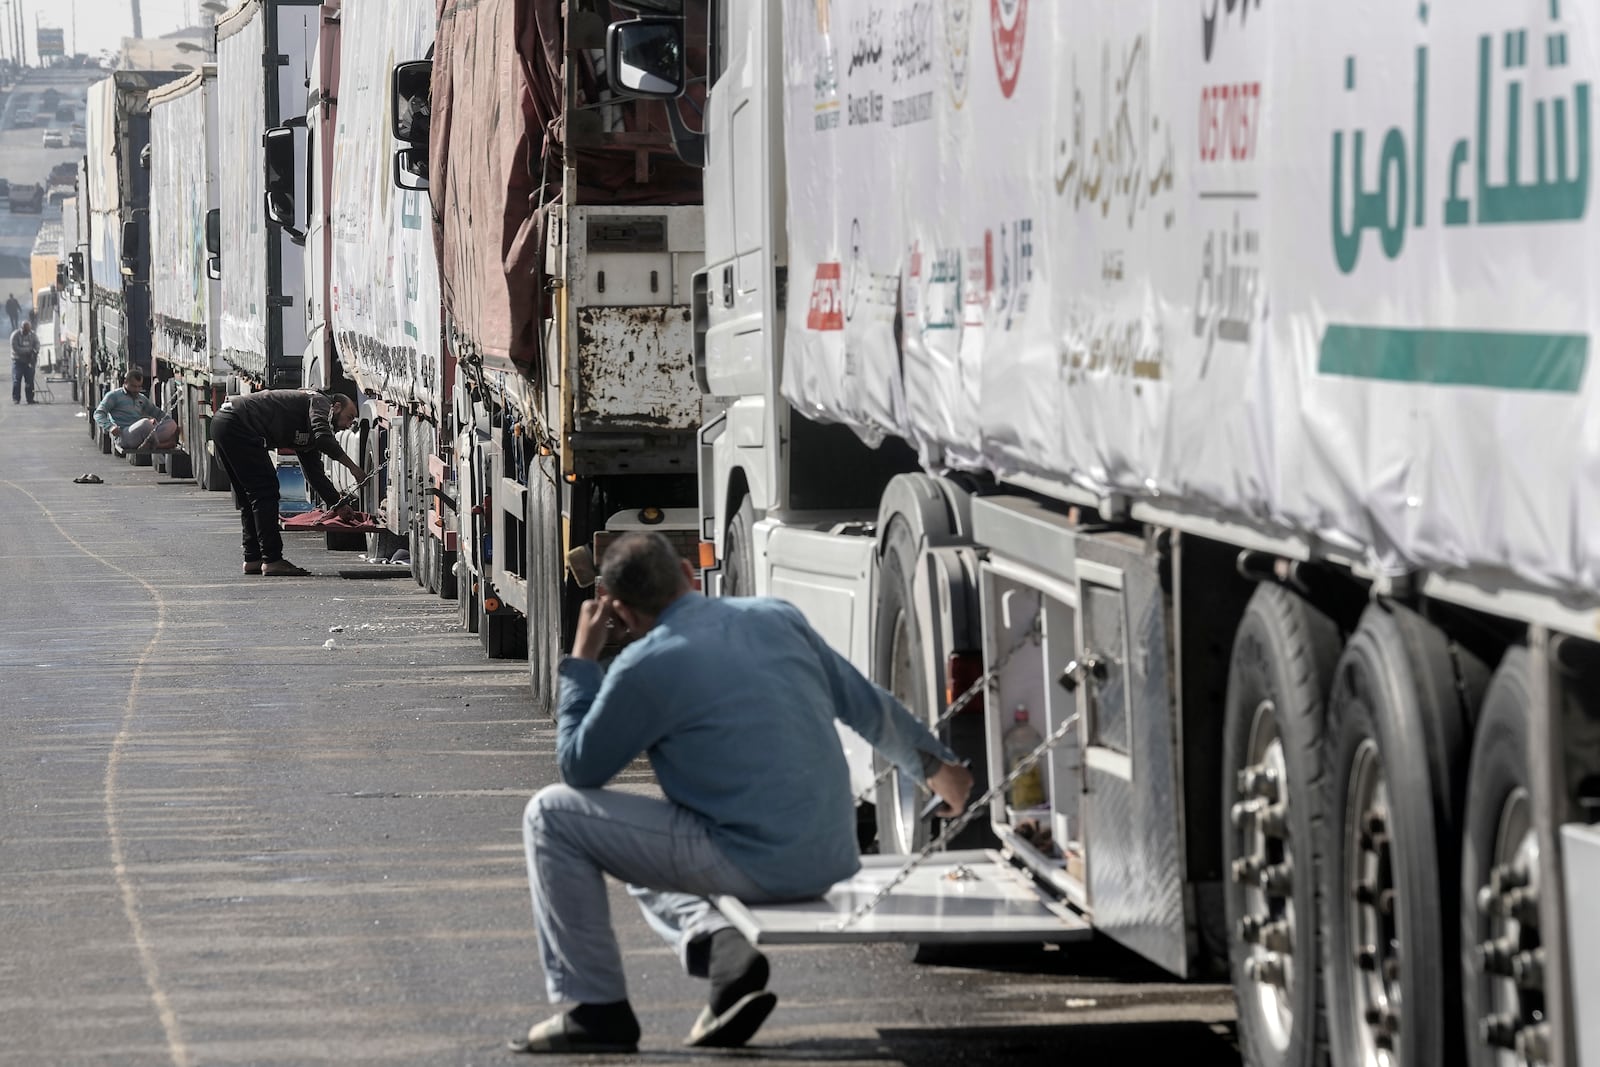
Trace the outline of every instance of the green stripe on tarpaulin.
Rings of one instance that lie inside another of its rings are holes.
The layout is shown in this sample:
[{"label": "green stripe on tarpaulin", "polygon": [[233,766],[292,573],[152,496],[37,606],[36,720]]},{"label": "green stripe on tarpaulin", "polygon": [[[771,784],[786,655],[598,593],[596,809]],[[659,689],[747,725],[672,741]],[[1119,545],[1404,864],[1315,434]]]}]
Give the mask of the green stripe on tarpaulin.
[{"label": "green stripe on tarpaulin", "polygon": [[1582,385],[1590,344],[1588,335],[1395,329],[1331,324],[1322,338],[1318,368],[1323,374],[1376,380],[1425,384],[1476,386],[1500,389],[1577,393]]}]

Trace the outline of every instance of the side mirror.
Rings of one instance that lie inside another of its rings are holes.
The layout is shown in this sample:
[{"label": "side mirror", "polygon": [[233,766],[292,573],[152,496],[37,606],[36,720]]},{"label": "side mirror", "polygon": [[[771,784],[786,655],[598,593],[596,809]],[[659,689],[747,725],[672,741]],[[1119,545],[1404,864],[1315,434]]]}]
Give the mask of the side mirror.
[{"label": "side mirror", "polygon": [[131,220],[123,223],[121,229],[121,256],[125,262],[137,260],[139,254],[140,228],[136,221]]},{"label": "side mirror", "polygon": [[606,43],[608,79],[612,90],[624,96],[663,99],[672,99],[682,94],[686,80],[682,25],[680,20],[668,18],[640,18],[611,24],[608,29]]},{"label": "side mirror", "polygon": [[211,280],[221,280],[221,260],[220,255],[211,255],[207,261],[206,267],[207,277]]},{"label": "side mirror", "polygon": [[68,254],[68,259],[70,274],[73,281],[82,281],[84,274],[84,257],[82,252],[75,251]]},{"label": "side mirror", "polygon": [[213,257],[221,255],[221,229],[220,208],[208,209],[205,220],[205,244],[207,252]]},{"label": "side mirror", "polygon": [[266,130],[263,136],[266,173],[265,184],[265,210],[268,220],[280,226],[296,240],[304,236],[295,226],[296,217],[295,198],[295,135],[292,127],[280,126]]},{"label": "side mirror", "polygon": [[[405,191],[425,191],[429,188],[428,179],[428,161],[425,154],[420,154],[414,147],[395,151],[393,166],[393,183],[395,187]],[[406,179],[409,174],[411,180]]]},{"label": "side mirror", "polygon": [[67,264],[58,263],[56,271],[56,288],[61,291],[65,291],[68,285],[69,277],[69,269]]},{"label": "side mirror", "polygon": [[433,64],[431,60],[417,60],[398,64],[393,68],[391,82],[391,132],[394,139],[406,142],[415,147],[427,145],[430,134],[431,110],[431,77]]}]

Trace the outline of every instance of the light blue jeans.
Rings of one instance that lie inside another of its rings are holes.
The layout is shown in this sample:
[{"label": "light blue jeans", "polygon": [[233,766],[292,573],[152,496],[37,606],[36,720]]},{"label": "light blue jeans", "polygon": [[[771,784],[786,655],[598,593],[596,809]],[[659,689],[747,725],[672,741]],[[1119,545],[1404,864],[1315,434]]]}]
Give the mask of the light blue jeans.
[{"label": "light blue jeans", "polygon": [[523,833],[533,905],[549,999],[553,1003],[610,1003],[627,998],[620,951],[611,925],[604,874],[625,882],[651,927],[674,947],[688,975],[705,978],[708,964],[705,938],[730,924],[712,905],[708,897],[725,894],[751,903],[774,900],[729,861],[712,840],[701,820],[688,810],[666,800],[615,791],[552,785],[535,794],[525,809]]}]

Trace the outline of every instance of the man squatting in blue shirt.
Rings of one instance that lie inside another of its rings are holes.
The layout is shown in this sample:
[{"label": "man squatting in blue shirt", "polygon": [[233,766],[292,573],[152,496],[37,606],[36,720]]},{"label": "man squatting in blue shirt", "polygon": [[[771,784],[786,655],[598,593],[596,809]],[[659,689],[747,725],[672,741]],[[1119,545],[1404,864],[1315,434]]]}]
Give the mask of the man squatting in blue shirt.
[{"label": "man squatting in blue shirt", "polygon": [[[529,1053],[634,1052],[641,1031],[627,998],[620,953],[609,919],[605,873],[626,882],[652,927],[675,947],[688,974],[711,979],[710,998],[688,1037],[689,1046],[736,1047],[751,1039],[775,1006],[766,960],[706,899],[723,893],[753,904],[814,898],[860,869],[848,770],[833,720],[845,722],[904,772],[926,782],[946,803],[939,813],[952,818],[964,808],[973,777],[921,722],[827,645],[793,605],[771,598],[706,599],[693,591],[694,570],[660,534],[628,534],[609,545],[602,560],[600,595],[583,605],[572,652],[560,665],[557,756],[563,783],[543,788],[526,806],[523,830],[534,912],[550,1002],[577,1005],[534,1026],[511,1047]],[[647,754],[666,800],[601,788],[641,753]],[[613,619],[635,638],[604,671],[597,661]]]}]

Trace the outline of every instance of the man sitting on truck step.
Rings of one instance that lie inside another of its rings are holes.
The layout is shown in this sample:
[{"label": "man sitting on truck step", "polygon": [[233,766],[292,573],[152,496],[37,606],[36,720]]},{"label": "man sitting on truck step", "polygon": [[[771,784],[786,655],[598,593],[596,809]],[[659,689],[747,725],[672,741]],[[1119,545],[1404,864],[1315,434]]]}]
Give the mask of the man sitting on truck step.
[{"label": "man sitting on truck step", "polygon": [[10,338],[12,357],[12,391],[14,404],[21,402],[25,385],[26,401],[30,405],[35,403],[35,366],[39,350],[38,340],[31,324],[25,321],[20,327],[14,330]]},{"label": "man sitting on truck step", "polygon": [[130,366],[124,375],[122,387],[107,392],[95,409],[93,417],[96,424],[113,439],[115,449],[137,448],[142,442],[123,437],[127,430],[140,421],[147,418],[159,421],[163,418],[162,410],[143,391],[146,379],[144,371],[136,366]]},{"label": "man sitting on truck step", "polygon": [[343,498],[323,470],[322,455],[342,463],[358,482],[363,478],[363,469],[346,455],[334,435],[350,428],[358,414],[357,402],[345,395],[283,388],[238,395],[223,404],[212,422],[213,451],[228,475],[242,523],[243,573],[270,576],[305,576],[312,573],[284,559],[279,517],[280,497],[276,470],[268,449],[295,449],[307,482],[329,508],[337,508],[336,515],[347,518],[350,512],[341,506]]},{"label": "man sitting on truck step", "polygon": [[[827,645],[792,604],[769,598],[707,599],[693,591],[694,570],[659,533],[631,533],[616,540],[604,552],[598,596],[583,606],[571,655],[560,664],[557,757],[564,784],[546,786],[526,806],[523,829],[534,913],[550,1002],[576,1006],[535,1025],[511,1047],[526,1053],[634,1052],[641,1032],[627,997],[620,953],[610,922],[604,874],[624,880],[654,929],[674,945],[688,974],[710,980],[710,998],[686,1040],[693,1047],[738,1047],[752,1038],[777,1003],[767,988],[768,962],[707,899],[721,894],[756,903],[812,899],[859,870],[853,800],[835,718],[850,726],[907,774],[922,780],[947,803],[941,812],[951,818],[963,809],[973,778],[919,720]],[[648,755],[665,800],[602,788],[641,753]],[[614,624],[636,638],[604,671],[597,660]]]}]

